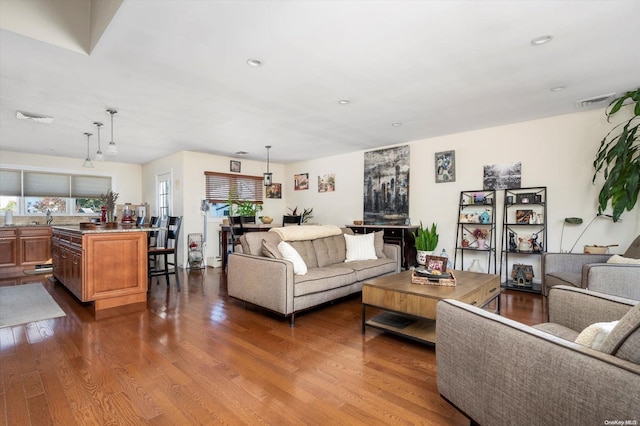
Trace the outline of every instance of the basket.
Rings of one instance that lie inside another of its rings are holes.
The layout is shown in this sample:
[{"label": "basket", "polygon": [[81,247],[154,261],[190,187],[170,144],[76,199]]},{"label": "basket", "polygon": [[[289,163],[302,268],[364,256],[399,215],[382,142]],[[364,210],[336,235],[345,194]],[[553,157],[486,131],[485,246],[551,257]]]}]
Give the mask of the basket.
[{"label": "basket", "polygon": [[446,286],[453,287],[451,286],[456,286],[456,280],[454,275],[452,271],[448,269],[447,273],[451,274],[451,278],[444,278],[436,279],[425,277],[418,275],[413,270],[412,273],[411,282],[414,284],[423,285]]}]

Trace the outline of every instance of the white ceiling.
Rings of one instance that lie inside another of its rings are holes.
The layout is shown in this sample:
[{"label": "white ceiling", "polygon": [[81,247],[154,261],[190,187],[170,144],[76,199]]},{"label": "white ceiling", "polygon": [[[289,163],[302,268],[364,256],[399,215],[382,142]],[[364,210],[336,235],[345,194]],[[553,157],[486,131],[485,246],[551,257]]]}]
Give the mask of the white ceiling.
[{"label": "white ceiling", "polygon": [[[108,108],[115,108],[114,137],[120,153],[112,160],[140,164],[183,150],[234,156],[237,151],[250,152],[245,158],[265,160],[265,145],[272,145],[271,161],[285,163],[369,149],[447,134],[575,112],[577,100],[640,87],[640,56],[638,52],[640,1],[400,1],[162,1],[124,0],[110,22],[85,9],[80,18],[107,26],[102,35],[86,43],[69,31],[70,40],[63,41],[69,19],[59,19],[57,8],[15,11],[9,4],[18,0],[0,0],[0,12],[4,13],[0,35],[0,149],[83,159],[86,155],[86,131],[96,133],[93,121],[105,122],[101,135],[103,152],[110,138]],[[55,117],[51,125],[16,119],[16,109]],[[532,47],[531,39],[546,34],[554,35],[551,43]],[[53,29],[42,35],[42,20],[48,17]],[[247,66],[249,57],[263,60],[263,67]],[[87,0],[57,0],[63,2],[95,4]],[[97,138],[92,137],[92,153],[97,149]],[[340,99],[352,100],[349,105],[338,105]],[[551,92],[555,86],[566,86],[566,90]]]}]

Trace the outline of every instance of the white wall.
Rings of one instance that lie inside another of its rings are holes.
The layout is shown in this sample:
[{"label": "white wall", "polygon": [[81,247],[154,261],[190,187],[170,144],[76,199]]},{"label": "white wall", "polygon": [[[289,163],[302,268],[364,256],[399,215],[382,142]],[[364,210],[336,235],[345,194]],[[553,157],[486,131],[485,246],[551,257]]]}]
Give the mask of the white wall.
[{"label": "white wall", "polygon": [[[548,251],[560,251],[560,234],[565,217],[578,216],[584,219],[583,225],[565,227],[563,250],[569,249],[580,233],[597,212],[597,195],[600,188],[591,184],[593,173],[592,163],[600,141],[612,126],[606,123],[603,109],[589,111],[410,142],[411,183],[410,194],[410,217],[413,224],[434,222],[438,224],[440,239],[437,251],[445,248],[452,257],[455,244],[459,191],[478,190],[483,188],[483,165],[522,162],[522,187],[543,186],[548,187]],[[348,224],[363,217],[363,172],[364,150],[345,155],[289,164],[285,167],[286,179],[283,191],[287,206],[314,207],[314,221],[339,225]],[[615,224],[607,219],[597,218],[573,251],[580,252],[584,244],[619,244],[612,252],[623,252],[640,232],[640,208],[636,206],[635,210],[622,214],[623,221]],[[456,162],[456,182],[435,184],[434,152],[455,150]],[[336,193],[317,193],[317,176],[334,172],[336,176]],[[310,190],[293,191],[293,174],[309,172]],[[501,223],[503,195],[499,190],[498,198],[497,223]],[[485,267],[487,257],[478,257]]]}]

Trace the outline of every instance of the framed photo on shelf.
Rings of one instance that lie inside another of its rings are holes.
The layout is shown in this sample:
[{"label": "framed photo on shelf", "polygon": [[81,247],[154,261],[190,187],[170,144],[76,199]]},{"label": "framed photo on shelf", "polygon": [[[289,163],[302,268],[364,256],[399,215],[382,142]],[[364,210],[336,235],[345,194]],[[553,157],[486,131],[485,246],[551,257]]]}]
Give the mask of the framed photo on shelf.
[{"label": "framed photo on shelf", "polygon": [[241,162],[239,161],[234,160],[230,160],[230,171],[233,172],[240,173],[241,171]]},{"label": "framed photo on shelf", "polygon": [[527,204],[536,202],[534,201],[535,197],[535,194],[531,193],[518,193],[520,194],[516,194],[516,203]]},{"label": "framed photo on shelf", "polygon": [[516,210],[516,223],[519,224],[528,224],[532,222],[532,218],[533,212],[532,210]]}]

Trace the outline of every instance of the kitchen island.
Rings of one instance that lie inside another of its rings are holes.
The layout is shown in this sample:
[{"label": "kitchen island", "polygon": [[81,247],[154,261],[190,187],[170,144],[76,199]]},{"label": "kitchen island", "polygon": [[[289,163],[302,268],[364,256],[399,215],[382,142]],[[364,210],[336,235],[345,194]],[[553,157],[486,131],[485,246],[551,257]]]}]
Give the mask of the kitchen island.
[{"label": "kitchen island", "polygon": [[99,319],[123,313],[145,309],[147,297],[147,231],[150,229],[118,224],[115,228],[107,228],[102,225],[93,226],[89,229],[84,229],[80,226],[52,226],[53,236],[52,252],[53,276],[81,301],[93,303],[95,318]]}]

